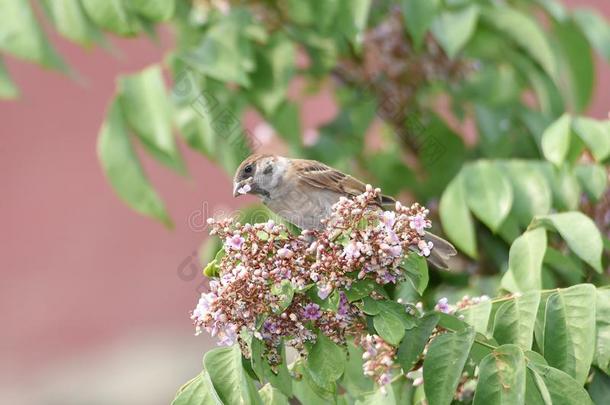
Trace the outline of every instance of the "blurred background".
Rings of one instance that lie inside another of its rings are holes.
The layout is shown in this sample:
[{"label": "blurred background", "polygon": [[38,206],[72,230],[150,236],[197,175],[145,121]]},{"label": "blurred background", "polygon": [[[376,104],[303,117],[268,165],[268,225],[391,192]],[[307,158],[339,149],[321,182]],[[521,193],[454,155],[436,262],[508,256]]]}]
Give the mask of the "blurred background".
[{"label": "blurred background", "polygon": [[[0,200],[0,266],[3,275],[0,285],[1,330],[0,345],[0,396],[5,404],[168,404],[178,386],[200,371],[202,353],[213,344],[206,334],[195,338],[189,316],[203,285],[196,253],[206,236],[204,219],[216,212],[233,210],[253,199],[232,200],[231,183],[227,173],[186,146],[179,145],[191,174],[186,180],[152,162],[150,158],[142,156],[143,165],[171,212],[176,227],[170,231],[159,223],[135,214],[117,198],[104,176],[96,155],[96,139],[108,102],[115,92],[117,75],[134,72],[162,59],[175,40],[170,29],[163,27],[157,43],[147,38],[111,39],[116,48],[114,54],[97,47],[86,50],[54,34],[49,36],[65,59],[79,74],[78,80],[7,57],[7,67],[21,90],[21,99],[0,103],[0,174],[2,189]],[[304,133],[334,118],[336,110],[328,89],[302,99],[301,115]],[[606,118],[610,107],[610,71],[607,65],[599,63],[594,96],[588,112],[595,118]],[[261,151],[286,152],[269,129],[255,114],[246,114],[245,125],[262,143]],[[569,6],[592,6],[610,20],[610,3],[605,0],[565,0]],[[291,92],[299,92],[298,82],[291,87]]]}]

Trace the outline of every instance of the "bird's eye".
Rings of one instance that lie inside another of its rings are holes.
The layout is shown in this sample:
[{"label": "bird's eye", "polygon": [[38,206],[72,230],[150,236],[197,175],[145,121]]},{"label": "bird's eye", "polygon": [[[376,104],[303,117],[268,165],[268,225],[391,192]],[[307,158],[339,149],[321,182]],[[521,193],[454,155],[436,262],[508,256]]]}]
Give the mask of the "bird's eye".
[{"label": "bird's eye", "polygon": [[249,165],[244,168],[244,173],[248,174],[252,173],[253,169],[252,165]]}]

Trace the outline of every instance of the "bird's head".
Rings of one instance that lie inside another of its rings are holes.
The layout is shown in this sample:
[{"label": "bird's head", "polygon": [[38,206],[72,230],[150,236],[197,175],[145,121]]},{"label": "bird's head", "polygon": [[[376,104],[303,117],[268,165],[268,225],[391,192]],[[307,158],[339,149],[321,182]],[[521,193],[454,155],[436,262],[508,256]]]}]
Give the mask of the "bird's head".
[{"label": "bird's head", "polygon": [[261,154],[256,154],[250,156],[242,162],[236,171],[233,181],[233,193],[234,197],[246,194],[252,194],[261,197],[269,197],[273,191],[281,182],[283,173],[285,169],[286,159],[278,156]]}]

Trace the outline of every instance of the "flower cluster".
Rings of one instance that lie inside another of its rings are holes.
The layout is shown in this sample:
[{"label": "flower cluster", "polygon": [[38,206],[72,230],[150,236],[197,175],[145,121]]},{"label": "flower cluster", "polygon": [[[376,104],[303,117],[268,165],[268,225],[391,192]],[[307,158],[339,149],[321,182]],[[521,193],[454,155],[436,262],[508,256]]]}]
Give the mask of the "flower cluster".
[{"label": "flower cluster", "polygon": [[379,201],[379,189],[374,190],[369,187],[365,193],[352,199],[342,198],[333,208],[333,213],[325,222],[325,230],[311,232],[314,239],[307,252],[317,255],[310,268],[310,279],[317,283],[321,298],[325,298],[334,288],[349,288],[354,279],[372,278],[379,284],[395,283],[402,275],[401,263],[411,249],[422,256],[428,256],[433,247],[432,243],[424,239],[426,229],[432,226],[427,217],[429,211],[416,203],[409,207],[403,206],[400,202],[396,203],[395,211],[383,211],[369,208]]},{"label": "flower cluster", "polygon": [[394,361],[396,354],[396,348],[389,344],[380,337],[376,335],[367,335],[360,343],[364,350],[363,357],[364,362],[363,367],[363,373],[373,379],[378,385],[382,387],[390,383],[392,379],[392,369],[394,365]]},{"label": "flower cluster", "polygon": [[[230,345],[240,340],[241,333],[248,333],[255,338],[263,341],[269,352],[276,351],[282,342],[304,352],[306,343],[314,342],[318,333],[322,333],[338,344],[343,344],[347,335],[359,336],[366,327],[365,317],[357,306],[349,302],[345,293],[356,280],[370,279],[379,284],[395,283],[404,276],[400,265],[408,254],[429,255],[433,245],[423,238],[431,225],[427,217],[428,211],[416,203],[409,207],[397,203],[394,211],[379,210],[380,190],[367,186],[366,192],[352,199],[343,198],[335,205],[322,230],[305,231],[298,235],[291,234],[284,225],[274,223],[242,224],[231,218],[207,221],[211,226],[211,234],[218,236],[224,243],[222,256],[218,255],[215,264],[219,277],[210,280],[210,291],[202,295],[192,317],[198,333],[204,330],[217,337],[220,344]],[[382,383],[389,375],[382,373],[375,377]],[[388,354],[380,360],[388,364],[393,356]],[[367,363],[376,370],[378,359]],[[376,353],[386,353],[376,348]]]}]

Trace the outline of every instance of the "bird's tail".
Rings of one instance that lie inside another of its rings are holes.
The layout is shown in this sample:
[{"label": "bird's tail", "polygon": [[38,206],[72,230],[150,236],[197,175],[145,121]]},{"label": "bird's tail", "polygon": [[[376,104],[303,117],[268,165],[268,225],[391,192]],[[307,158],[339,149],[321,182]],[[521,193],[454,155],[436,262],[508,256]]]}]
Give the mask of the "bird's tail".
[{"label": "bird's tail", "polygon": [[449,269],[449,262],[452,256],[456,256],[457,252],[455,248],[451,243],[440,237],[431,233],[426,232],[424,239],[433,243],[433,247],[431,250],[430,254],[427,258],[430,263],[439,268],[444,269]]},{"label": "bird's tail", "polygon": [[[428,232],[426,232],[424,239],[433,243],[433,247],[430,254],[427,258],[430,263],[439,268],[448,270],[451,257],[457,254],[455,247],[448,241],[438,236]],[[394,198],[383,194],[380,198],[380,204],[382,208],[394,209],[396,202]]]},{"label": "bird's tail", "polygon": [[381,198],[380,203],[382,207],[386,207],[390,208],[391,207],[393,209],[396,203],[396,200],[392,197],[385,195],[381,195],[380,200]]}]

